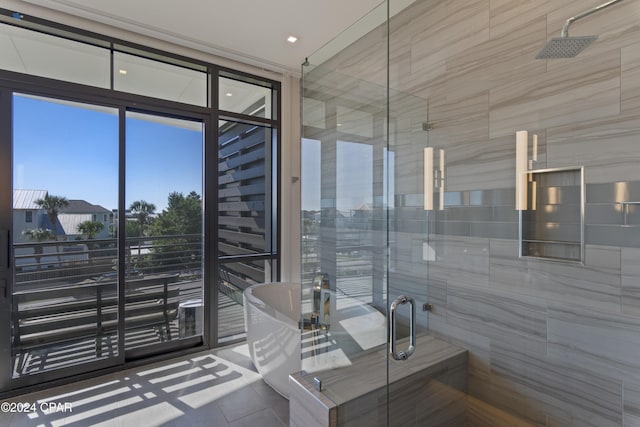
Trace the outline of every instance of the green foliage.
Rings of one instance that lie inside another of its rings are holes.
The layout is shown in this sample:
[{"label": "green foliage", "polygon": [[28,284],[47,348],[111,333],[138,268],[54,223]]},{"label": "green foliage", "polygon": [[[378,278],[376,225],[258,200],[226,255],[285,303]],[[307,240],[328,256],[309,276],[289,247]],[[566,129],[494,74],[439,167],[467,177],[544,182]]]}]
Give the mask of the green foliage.
[{"label": "green foliage", "polygon": [[[125,224],[125,236],[128,237],[137,237],[141,235],[141,230],[140,223],[136,221],[126,221]],[[114,235],[115,237],[115,232]]]},{"label": "green foliage", "polygon": [[80,233],[87,236],[88,239],[94,239],[97,234],[104,229],[104,224],[100,222],[92,221],[86,221],[79,223],[77,228]]},{"label": "green foliage", "polygon": [[147,202],[143,200],[139,200],[132,203],[129,208],[132,214],[136,217],[140,227],[138,236],[144,235],[145,227],[152,223],[152,216],[155,212],[156,206],[152,203]]},{"label": "green foliage", "polygon": [[167,209],[158,214],[151,227],[151,234],[155,236],[176,236],[166,239],[156,240],[153,244],[153,263],[157,266],[173,269],[188,270],[194,268],[199,268],[201,262],[202,222],[202,202],[200,196],[193,190],[185,197],[182,193],[176,192],[169,193]]},{"label": "green foliage", "polygon": [[57,223],[58,215],[60,208],[68,206],[69,202],[65,197],[59,196],[55,196],[47,194],[44,198],[35,200],[34,203],[46,211],[51,223],[52,227],[53,236],[54,240],[57,240]]},{"label": "green foliage", "polygon": [[202,230],[202,202],[200,197],[194,190],[185,197],[182,193],[176,192],[170,193],[168,197],[168,204],[167,209],[162,211],[155,220],[151,228],[152,235],[157,236],[193,234],[201,234]]},{"label": "green foliage", "polygon": [[36,228],[38,229],[26,229],[22,231],[23,235],[28,237],[32,240],[39,242],[41,242],[49,240],[53,240],[54,236],[53,232],[48,229]]}]

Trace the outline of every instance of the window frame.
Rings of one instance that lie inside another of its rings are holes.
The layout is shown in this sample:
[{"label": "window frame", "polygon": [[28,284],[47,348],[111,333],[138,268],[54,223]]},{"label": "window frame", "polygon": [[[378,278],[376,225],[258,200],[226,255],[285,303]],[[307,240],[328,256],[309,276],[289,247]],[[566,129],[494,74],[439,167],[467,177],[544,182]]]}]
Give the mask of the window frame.
[{"label": "window frame", "polygon": [[[282,90],[280,82],[199,60],[117,39],[30,16],[20,15],[20,19],[13,21],[14,12],[0,8],[0,25],[16,25],[35,31],[141,56],[145,58],[206,72],[207,82],[208,106],[204,107],[113,90],[113,77],[109,89],[10,71],[0,69],[0,152],[9,166],[0,175],[0,200],[9,202],[4,209],[0,209],[0,234],[12,229],[12,157],[11,153],[12,139],[11,131],[12,115],[10,98],[13,93],[17,92],[72,101],[92,103],[119,108],[124,111],[132,106],[139,110],[168,115],[206,117],[204,165],[204,251],[205,267],[203,283],[205,310],[203,342],[199,346],[167,352],[157,356],[154,360],[161,359],[217,347],[241,340],[219,342],[217,316],[219,272],[215,266],[224,261],[218,254],[218,179],[217,124],[219,120],[227,120],[269,127],[272,131],[271,184],[271,220],[269,235],[272,243],[270,252],[257,255],[273,263],[272,280],[280,280],[280,229],[282,125],[281,120],[281,98]],[[270,88],[272,117],[268,119],[244,114],[220,110],[218,106],[219,80],[222,76]],[[0,394],[21,388],[21,393],[46,381],[54,380],[64,383],[92,376],[92,372],[76,374],[72,367],[62,379],[44,375],[37,378],[25,378],[15,381],[0,374]],[[0,303],[11,305],[13,268],[6,269],[8,298],[2,299]],[[120,370],[140,363],[131,361],[104,369]],[[0,331],[0,339],[9,339],[10,332],[8,327]],[[0,351],[0,361],[10,357],[7,351]],[[4,280],[5,272],[0,267],[0,280]],[[124,199],[124,194],[119,194],[120,205]],[[113,222],[105,213],[105,221]]]}]

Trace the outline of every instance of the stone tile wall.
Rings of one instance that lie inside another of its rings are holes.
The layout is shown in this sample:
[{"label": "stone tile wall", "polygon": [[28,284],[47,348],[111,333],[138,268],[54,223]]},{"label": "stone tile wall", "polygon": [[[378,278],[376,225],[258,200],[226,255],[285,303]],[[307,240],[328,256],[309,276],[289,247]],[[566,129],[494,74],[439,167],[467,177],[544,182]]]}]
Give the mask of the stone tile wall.
[{"label": "stone tile wall", "polygon": [[[566,19],[603,2],[600,0],[419,0],[391,21],[389,77],[392,89],[414,100],[407,104],[399,94],[391,99],[390,114],[406,122],[392,129],[389,145],[397,154],[395,200],[390,230],[399,250],[392,253],[392,265],[403,274],[389,275],[390,287],[401,292],[403,287],[435,305],[427,324],[431,331],[469,349],[468,426],[631,426],[640,424],[640,206],[621,204],[640,200],[640,2],[626,1],[572,24],[570,35],[600,35],[597,41],[574,59],[546,60],[533,59],[549,38],[558,36]],[[518,216],[514,208],[515,131],[534,131],[541,137],[536,169],[584,166],[586,187],[585,264],[518,258]],[[386,30],[381,26],[324,64],[328,74],[337,73],[381,86],[386,85]],[[425,213],[415,201],[422,194],[421,167],[416,155],[424,145],[446,150],[446,189],[444,210]],[[425,257],[425,243],[434,250],[436,259]],[[422,121],[431,125],[427,135],[421,132]],[[342,89],[348,89],[347,80],[341,79]]]}]

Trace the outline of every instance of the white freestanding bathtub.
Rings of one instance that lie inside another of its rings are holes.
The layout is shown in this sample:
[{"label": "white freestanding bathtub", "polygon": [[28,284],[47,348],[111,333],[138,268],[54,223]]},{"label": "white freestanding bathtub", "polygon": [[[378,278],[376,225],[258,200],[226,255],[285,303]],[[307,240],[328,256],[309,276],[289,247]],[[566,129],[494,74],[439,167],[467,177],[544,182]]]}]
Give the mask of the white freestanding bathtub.
[{"label": "white freestanding bathtub", "polygon": [[[249,287],[243,293],[245,321],[249,351],[252,361],[266,383],[283,396],[288,398],[289,382],[289,374],[303,370],[309,372],[342,366],[350,364],[349,356],[386,343],[386,317],[372,307],[345,296],[339,297],[335,304],[335,309],[330,318],[330,329],[327,333],[331,347],[325,346],[311,356],[305,356],[303,364],[301,352],[301,331],[299,325],[301,318],[301,285],[297,283],[265,283]],[[305,347],[309,346],[309,340],[305,338]]]},{"label": "white freestanding bathtub", "polygon": [[288,377],[290,373],[301,371],[301,355],[300,348],[301,342],[299,324],[301,316],[301,289],[300,284],[292,283],[265,283],[248,287],[243,293],[244,312],[248,346],[251,358],[254,364],[266,383],[283,396],[288,397]]}]

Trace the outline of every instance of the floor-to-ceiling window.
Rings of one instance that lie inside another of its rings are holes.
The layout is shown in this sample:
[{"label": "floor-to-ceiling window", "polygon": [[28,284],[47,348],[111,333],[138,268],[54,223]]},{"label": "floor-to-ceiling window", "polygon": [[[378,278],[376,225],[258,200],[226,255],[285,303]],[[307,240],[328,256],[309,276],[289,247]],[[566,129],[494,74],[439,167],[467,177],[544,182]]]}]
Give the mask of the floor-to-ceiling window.
[{"label": "floor-to-ceiling window", "polygon": [[0,173],[0,234],[8,263],[0,267],[0,316],[7,321],[0,334],[10,347],[0,349],[0,361],[11,368],[0,374],[0,392],[107,367],[113,367],[141,357],[192,348],[210,347],[244,338],[241,292],[250,284],[278,279],[278,222],[279,84],[257,77],[95,35],[58,27],[49,34],[46,23],[0,10],[0,155],[3,167]]},{"label": "floor-to-ceiling window", "polygon": [[[110,312],[117,294],[117,281],[105,279],[117,270],[117,244],[112,219],[112,209],[118,204],[118,112],[116,108],[15,93],[13,97],[13,216],[12,221],[14,282],[12,287],[14,324],[11,335],[13,359],[11,365],[13,378],[64,367],[84,365],[118,355],[117,312]],[[98,309],[105,309],[103,325],[98,322]]]},{"label": "floor-to-ceiling window", "polygon": [[225,343],[239,338],[244,334],[244,318],[241,310],[242,291],[252,284],[273,281],[278,277],[277,200],[277,192],[272,191],[277,185],[277,169],[274,160],[278,158],[277,142],[278,104],[273,102],[272,90],[259,82],[246,82],[225,76],[220,79],[219,103],[221,111],[218,126],[218,228],[217,232],[219,288],[217,307],[219,315],[218,340]]},{"label": "floor-to-ceiling window", "polygon": [[[125,350],[155,347],[169,341],[202,335],[203,311],[203,167],[204,124],[200,121],[172,118],[154,114],[126,111],[125,160],[125,280]],[[167,294],[159,300],[166,305],[166,311],[154,307],[135,309],[148,303],[144,293],[154,292],[154,288]],[[160,328],[151,329],[147,326],[159,323]]]}]

